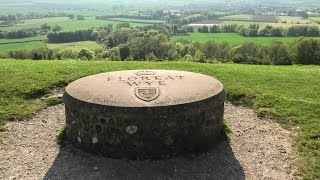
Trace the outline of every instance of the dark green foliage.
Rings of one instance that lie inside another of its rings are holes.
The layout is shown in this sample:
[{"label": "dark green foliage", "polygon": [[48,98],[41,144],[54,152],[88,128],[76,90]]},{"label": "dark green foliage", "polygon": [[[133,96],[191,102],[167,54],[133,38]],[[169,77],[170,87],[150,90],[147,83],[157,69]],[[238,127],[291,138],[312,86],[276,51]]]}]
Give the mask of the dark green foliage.
[{"label": "dark green foliage", "polygon": [[123,23],[117,24],[117,29],[126,28],[130,28],[130,26],[131,28],[130,23],[126,22],[127,23]]},{"label": "dark green foliage", "polygon": [[300,64],[311,64],[320,65],[320,41],[315,39],[303,39],[299,41],[297,45],[297,63]]},{"label": "dark green foliage", "polygon": [[292,61],[289,54],[288,49],[284,44],[285,43],[279,42],[274,42],[270,44],[267,49],[268,49],[268,51],[267,55],[268,55],[270,59],[273,64],[278,65],[292,65]]},{"label": "dark green foliage", "polygon": [[79,53],[78,54],[78,58],[85,60],[92,60],[94,57],[94,52],[88,49],[81,49]]},{"label": "dark green foliage", "polygon": [[73,42],[82,41],[95,40],[93,36],[93,30],[91,29],[87,29],[85,30],[70,31],[62,32],[52,32],[48,33],[47,37],[49,42],[56,43],[62,43]]}]

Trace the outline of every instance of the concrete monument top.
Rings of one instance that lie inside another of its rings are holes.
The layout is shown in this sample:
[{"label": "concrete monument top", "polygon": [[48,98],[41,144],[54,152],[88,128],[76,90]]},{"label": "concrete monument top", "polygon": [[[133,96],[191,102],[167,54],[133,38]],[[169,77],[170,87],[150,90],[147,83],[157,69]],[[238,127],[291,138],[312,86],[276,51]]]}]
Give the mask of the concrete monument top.
[{"label": "concrete monument top", "polygon": [[169,106],[190,103],[204,100],[216,96],[223,91],[223,85],[217,80],[209,76],[184,71],[162,70],[130,70],[126,71],[121,71],[98,74],[80,79],[70,84],[66,89],[66,93],[70,96],[81,101],[100,105],[122,107],[154,107]]}]

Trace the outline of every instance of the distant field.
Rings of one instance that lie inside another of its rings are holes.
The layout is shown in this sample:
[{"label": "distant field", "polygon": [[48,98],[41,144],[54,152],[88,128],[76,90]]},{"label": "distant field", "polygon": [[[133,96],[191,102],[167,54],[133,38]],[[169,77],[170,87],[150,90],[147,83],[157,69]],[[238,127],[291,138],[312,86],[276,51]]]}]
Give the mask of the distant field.
[{"label": "distant field", "polygon": [[252,15],[250,19],[253,22],[261,22],[274,23],[278,23],[279,21],[278,17],[274,15]]},{"label": "distant field", "polygon": [[0,44],[0,53],[4,53],[12,51],[14,51],[22,49],[30,49],[45,48],[45,44],[43,42],[39,41],[37,42],[30,42],[14,44]]},{"label": "distant field", "polygon": [[301,17],[285,16],[278,16],[281,21],[282,23],[282,21],[286,21],[287,23],[294,24],[300,23],[301,24],[309,24],[313,22],[308,19],[304,19]]},{"label": "distant field", "polygon": [[[30,49],[45,48],[45,44],[41,41],[32,42],[23,42],[25,41],[41,40],[45,40],[46,38],[46,36],[36,36],[38,37],[34,37],[19,39],[0,39],[0,53],[4,53],[21,49]],[[16,42],[22,42],[24,43],[14,43]],[[11,43],[9,44],[4,44],[6,43]]]},{"label": "distant field", "polygon": [[172,37],[171,41],[173,42],[178,40],[180,39],[184,39],[188,40],[193,41],[205,42],[209,40],[213,40],[217,43],[227,42],[228,43],[234,45],[238,45],[247,42],[252,42],[258,44],[268,44],[274,41],[281,41],[287,43],[293,42],[299,38],[295,37],[244,37],[239,35],[235,33],[193,33],[189,36],[176,36]]},{"label": "distant field", "polygon": [[259,24],[261,28],[262,27],[263,27],[267,25],[268,24],[270,23],[255,22],[253,22],[247,21],[249,22],[243,21],[223,21],[225,22],[221,23],[221,25],[225,25],[236,24],[240,26],[241,25],[245,26],[246,27],[247,27],[251,24]]},{"label": "distant field", "polygon": [[48,42],[47,47],[50,49],[61,49],[65,48],[72,47],[80,49],[85,48],[91,49],[95,50],[93,49],[99,49],[103,47],[99,45],[99,44],[94,41],[83,41],[79,42],[68,43],[54,44],[49,44]]},{"label": "distant field", "polygon": [[[98,27],[105,26],[109,24],[114,24],[114,27],[121,22],[116,21],[102,20],[98,20],[94,18],[96,17],[87,17],[86,20],[82,20],[80,21],[76,20],[72,20],[66,17],[59,17],[55,18],[37,19],[29,20],[25,20],[24,23],[11,27],[0,27],[0,30],[5,31],[18,30],[22,29],[35,28],[40,27],[43,23],[48,23],[48,25],[53,26],[57,24],[61,26],[62,27],[64,31],[70,31],[80,29],[85,29]],[[130,23],[131,26],[144,26],[147,24],[144,22],[142,23]]]},{"label": "distant field", "polygon": [[241,14],[237,15],[233,15],[221,17],[220,19],[224,19],[235,20],[249,20],[251,16],[252,15],[248,15]]},{"label": "distant field", "polygon": [[110,20],[121,21],[135,22],[148,23],[152,24],[155,23],[162,23],[166,21],[161,20],[149,20],[137,19],[121,18],[110,18]]},{"label": "distant field", "polygon": [[4,43],[19,42],[27,41],[38,40],[45,40],[46,38],[46,36],[35,36],[37,37],[33,37],[18,39],[0,39],[0,44]]}]

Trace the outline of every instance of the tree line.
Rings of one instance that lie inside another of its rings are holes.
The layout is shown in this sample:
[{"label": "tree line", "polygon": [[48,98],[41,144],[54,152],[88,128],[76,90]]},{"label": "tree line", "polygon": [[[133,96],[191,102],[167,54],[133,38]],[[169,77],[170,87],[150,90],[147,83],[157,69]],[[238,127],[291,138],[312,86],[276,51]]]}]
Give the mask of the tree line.
[{"label": "tree line", "polygon": [[217,33],[226,32],[237,33],[242,36],[251,37],[281,37],[285,36],[292,37],[299,37],[303,36],[308,37],[316,37],[320,36],[320,31],[318,26],[293,26],[286,29],[285,29],[281,27],[274,27],[270,25],[265,26],[264,28],[260,28],[259,24],[250,24],[248,28],[242,25],[238,26],[237,24],[233,24],[231,25],[216,25],[208,27],[209,26],[204,26],[200,28],[198,28],[198,32],[203,33]]},{"label": "tree line", "polygon": [[106,47],[95,50],[69,48],[58,50],[47,49],[35,50],[27,50],[13,51],[1,56],[3,58],[26,59],[47,59],[51,60],[56,59],[71,59],[94,60],[129,61],[185,61],[207,63],[214,62],[231,63],[274,65],[311,64],[320,65],[320,40],[309,38],[301,38],[296,42],[290,44],[286,44],[282,42],[273,42],[267,45],[259,45],[252,43],[246,43],[234,46],[227,43],[216,43],[213,41],[208,41],[204,43],[184,40],[178,41],[174,43],[170,42],[167,35],[156,29],[151,29],[147,31],[137,28],[122,28],[109,33],[85,30],[76,31],[81,34],[65,34],[65,39],[69,36],[80,36],[95,37],[101,39],[100,43]]},{"label": "tree line", "polygon": [[51,29],[53,32],[57,32],[62,30],[62,27],[58,25],[55,25],[52,27],[45,23],[46,24],[42,24],[39,28],[33,28],[17,30],[13,30],[8,32],[2,32],[0,29],[0,39],[19,39],[23,38],[34,37],[40,35],[44,35],[48,33]]}]

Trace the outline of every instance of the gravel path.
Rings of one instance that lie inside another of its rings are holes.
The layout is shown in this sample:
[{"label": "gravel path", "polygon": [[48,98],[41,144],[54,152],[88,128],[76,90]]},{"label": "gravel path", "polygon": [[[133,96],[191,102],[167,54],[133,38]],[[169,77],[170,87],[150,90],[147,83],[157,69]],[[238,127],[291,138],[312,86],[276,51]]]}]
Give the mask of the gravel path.
[{"label": "gravel path", "polygon": [[250,179],[255,180],[262,179],[266,180],[275,179],[298,179],[294,176],[295,172],[293,164],[297,157],[293,153],[291,149],[291,136],[290,132],[282,128],[277,124],[268,120],[261,120],[257,118],[252,110],[227,103],[225,116],[232,131],[230,142],[223,142],[213,152],[193,158],[180,158],[158,161],[131,161],[110,159],[99,157],[84,153],[69,146],[60,149],[56,142],[56,136],[60,127],[65,122],[64,113],[64,105],[58,105],[44,110],[29,121],[19,122],[11,122],[6,125],[7,131],[4,138],[0,144],[0,179],[21,179],[25,180],[30,179],[107,179],[147,179],[179,179],[183,180],[204,179],[230,180],[235,179]]}]

